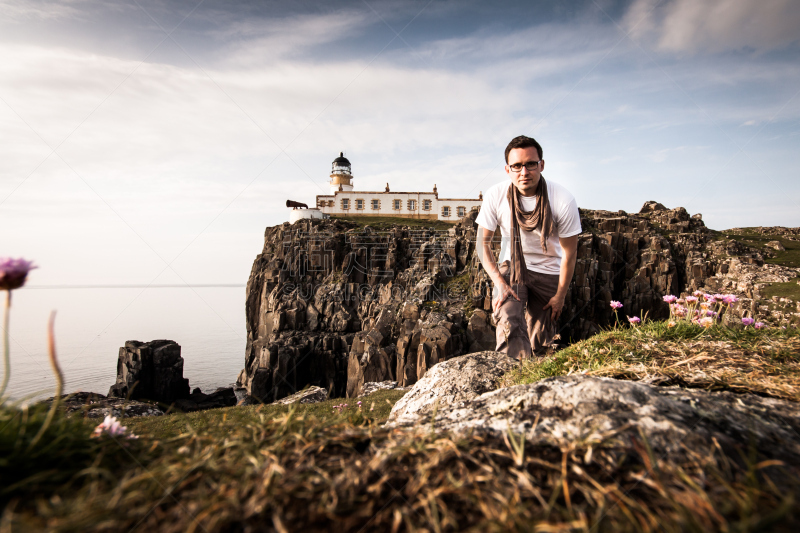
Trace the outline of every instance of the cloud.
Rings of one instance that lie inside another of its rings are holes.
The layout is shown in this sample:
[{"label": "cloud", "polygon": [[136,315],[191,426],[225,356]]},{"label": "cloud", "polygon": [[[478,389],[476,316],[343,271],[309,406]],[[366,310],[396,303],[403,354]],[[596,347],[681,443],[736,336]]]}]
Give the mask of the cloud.
[{"label": "cloud", "polygon": [[[398,41],[380,56],[372,44],[359,51],[348,40],[360,27],[351,13],[336,12],[265,19],[257,23],[228,20],[206,35],[213,48],[188,48],[201,64],[171,65],[165,57],[131,60],[102,47],[91,49],[18,42],[0,44],[0,145],[8,148],[0,162],[0,201],[24,180],[28,180],[0,207],[0,238],[8,254],[51,258],[53,281],[66,274],[56,257],[71,253],[97,261],[97,270],[122,278],[155,276],[164,266],[142,239],[169,261],[211,223],[207,231],[181,257],[181,268],[194,269],[202,281],[203,253],[217,258],[220,273],[230,266],[230,279],[242,279],[264,226],[284,222],[286,198],[312,203],[316,194],[324,193],[331,159],[343,149],[353,162],[358,190],[381,190],[388,180],[393,190],[430,190],[434,182],[444,197],[471,196],[502,179],[502,150],[509,138],[521,133],[537,136],[545,145],[550,176],[572,190],[584,207],[627,208],[624,198],[660,199],[716,172],[732,145],[718,125],[734,130],[746,120],[766,124],[797,86],[800,72],[796,61],[731,54],[722,57],[698,56],[666,66],[670,78],[613,28],[599,23],[541,23],[530,29],[415,35],[413,52]],[[244,251],[225,248],[205,237],[215,232],[240,235],[256,244]],[[789,104],[763,134],[781,134],[774,124],[795,131],[800,108]],[[667,161],[679,154],[685,171],[677,178]],[[769,160],[792,161],[782,144]],[[66,139],[56,154],[39,166],[52,147]],[[318,53],[320,48],[338,48],[348,53]],[[636,192],[626,186],[637,179]],[[788,175],[783,166],[773,174]]]},{"label": "cloud", "polygon": [[0,19],[7,23],[12,22],[19,23],[34,20],[60,20],[69,18],[73,18],[81,12],[81,4],[86,3],[82,0],[65,1],[61,0],[56,1],[46,0],[27,0],[23,2],[12,0],[0,0]]},{"label": "cloud", "polygon": [[226,65],[244,67],[267,64],[289,57],[296,57],[308,52],[311,48],[340,40],[344,36],[353,36],[363,31],[371,17],[362,10],[343,10],[320,15],[297,15],[268,19],[236,19],[215,30],[208,32],[209,37],[226,44],[218,52]]},{"label": "cloud", "polygon": [[683,53],[713,53],[749,49],[760,51],[779,49],[795,43],[800,39],[800,3],[795,0],[761,0],[757,2],[746,0],[671,0],[653,9],[653,0],[636,0],[629,9],[625,17],[624,24],[636,40],[653,41],[658,48],[664,51]]}]

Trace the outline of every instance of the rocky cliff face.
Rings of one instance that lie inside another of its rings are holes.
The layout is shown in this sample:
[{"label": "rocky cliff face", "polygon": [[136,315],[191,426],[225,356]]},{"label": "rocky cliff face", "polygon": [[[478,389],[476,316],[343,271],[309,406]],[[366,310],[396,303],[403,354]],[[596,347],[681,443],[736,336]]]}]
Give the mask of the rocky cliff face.
[{"label": "rocky cliff face", "polygon": [[[365,382],[395,380],[400,387],[412,385],[436,363],[463,354],[494,348],[494,330],[490,314],[492,285],[474,255],[475,211],[449,230],[403,226],[378,229],[340,220],[304,221],[267,228],[263,252],[255,260],[247,286],[246,315],[248,336],[244,367],[237,381],[254,398],[267,402],[283,398],[310,384],[326,388],[331,396],[357,396]],[[647,202],[639,213],[581,210],[582,226],[576,267],[559,328],[562,342],[586,338],[614,321],[610,300],[622,301],[625,314],[664,318],[669,311],[661,296],[701,290],[736,292],[742,297],[735,312],[765,313],[756,303],[764,281],[787,281],[797,275],[796,270],[765,264],[762,252],[706,228],[700,215],[690,216],[684,208],[669,209],[655,202]]]}]

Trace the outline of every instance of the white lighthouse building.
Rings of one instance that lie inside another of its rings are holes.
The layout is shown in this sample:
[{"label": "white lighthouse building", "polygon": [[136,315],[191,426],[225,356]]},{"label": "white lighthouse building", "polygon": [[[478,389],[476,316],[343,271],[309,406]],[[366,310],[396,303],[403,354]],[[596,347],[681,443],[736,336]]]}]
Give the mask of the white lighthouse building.
[{"label": "white lighthouse building", "polygon": [[474,207],[479,207],[482,203],[482,193],[476,198],[439,198],[435,183],[432,192],[391,192],[388,182],[384,191],[354,191],[351,162],[340,152],[339,157],[333,160],[330,178],[330,195],[316,195],[316,208],[330,217],[396,217],[445,221],[456,223]]}]

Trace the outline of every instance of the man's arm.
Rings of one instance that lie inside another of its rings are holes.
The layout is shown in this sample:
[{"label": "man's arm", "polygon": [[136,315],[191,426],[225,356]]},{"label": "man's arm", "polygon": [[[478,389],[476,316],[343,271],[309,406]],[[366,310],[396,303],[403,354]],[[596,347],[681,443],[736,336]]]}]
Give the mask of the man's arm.
[{"label": "man's arm", "polygon": [[557,320],[562,311],[566,294],[573,276],[577,253],[577,246],[579,235],[565,238],[559,238],[563,253],[559,277],[559,285],[555,296],[545,305],[543,309],[552,309],[552,320]]},{"label": "man's arm", "polygon": [[491,247],[491,243],[494,233],[479,225],[478,229],[476,249],[480,262],[494,284],[499,290],[500,296],[493,304],[493,309],[496,313],[502,303],[509,297],[513,297],[519,301],[519,297],[517,295],[505,281],[499,270]]}]

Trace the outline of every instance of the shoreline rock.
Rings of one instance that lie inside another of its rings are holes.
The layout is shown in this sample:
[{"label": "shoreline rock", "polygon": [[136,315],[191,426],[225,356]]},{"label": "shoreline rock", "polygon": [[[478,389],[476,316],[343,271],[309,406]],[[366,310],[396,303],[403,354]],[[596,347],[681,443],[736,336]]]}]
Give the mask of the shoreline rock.
[{"label": "shoreline rock", "polygon": [[[81,412],[84,418],[102,419],[108,416],[119,418],[150,416],[161,416],[166,413],[157,404],[150,402],[145,402],[120,398],[107,397],[98,393],[82,392],[62,395],[60,406],[69,416]],[[38,403],[49,407],[53,402],[54,396]]]},{"label": "shoreline rock", "polygon": [[119,350],[116,381],[109,389],[108,397],[137,400],[144,399],[169,404],[181,399],[188,399],[190,395],[189,381],[183,375],[184,360],[181,354],[181,347],[173,340],[156,340],[145,342],[132,340],[126,342]]}]

